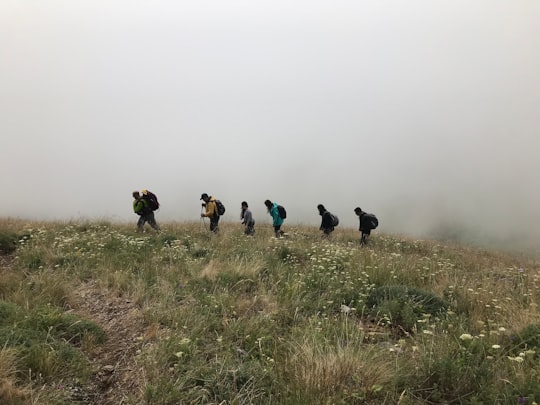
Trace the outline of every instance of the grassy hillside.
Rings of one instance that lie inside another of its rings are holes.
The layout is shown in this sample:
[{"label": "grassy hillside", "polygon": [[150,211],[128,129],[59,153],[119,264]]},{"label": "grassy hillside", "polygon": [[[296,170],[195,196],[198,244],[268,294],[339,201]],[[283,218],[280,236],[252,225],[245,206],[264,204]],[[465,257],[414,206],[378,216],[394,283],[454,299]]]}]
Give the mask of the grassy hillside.
[{"label": "grassy hillside", "polygon": [[104,223],[29,223],[7,220],[0,221],[0,403],[41,404],[303,404],[312,403],[339,404],[540,403],[540,265],[536,260],[500,253],[375,234],[369,247],[358,246],[359,232],[341,229],[326,241],[314,227],[286,227],[289,237],[276,240],[270,227],[259,226],[255,238],[245,237],[239,225],[223,224],[221,236],[212,236],[201,224],[165,223],[161,234],[136,234],[133,226]]}]

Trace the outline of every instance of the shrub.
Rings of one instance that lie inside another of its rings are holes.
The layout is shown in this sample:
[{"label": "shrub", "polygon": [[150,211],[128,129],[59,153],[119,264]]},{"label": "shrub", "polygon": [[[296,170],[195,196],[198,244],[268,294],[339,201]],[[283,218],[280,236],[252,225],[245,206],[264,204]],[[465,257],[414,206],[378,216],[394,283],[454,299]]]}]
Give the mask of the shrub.
[{"label": "shrub", "polygon": [[455,401],[458,403],[470,398],[472,394],[483,392],[481,396],[483,400],[490,400],[487,396],[490,389],[490,384],[492,380],[492,371],[483,356],[474,356],[472,353],[462,352],[449,353],[445,356],[433,360],[432,364],[428,366],[429,374],[424,377],[423,383],[414,394],[436,403],[448,403],[448,401]]},{"label": "shrub", "polygon": [[4,255],[12,253],[16,250],[17,246],[17,242],[19,238],[14,232],[6,231],[0,231],[0,254],[4,254]]},{"label": "shrub", "polygon": [[529,325],[524,328],[519,333],[516,342],[516,349],[540,349],[540,323],[535,323]]},{"label": "shrub", "polygon": [[366,307],[373,315],[387,315],[392,326],[404,328],[407,332],[411,332],[421,317],[426,314],[437,315],[447,310],[448,304],[443,300],[432,293],[417,288],[400,285],[390,285],[378,287],[371,291],[366,301]]},{"label": "shrub", "polygon": [[21,315],[22,309],[18,306],[9,302],[4,301],[0,301],[0,326],[4,326],[2,325],[13,322]]}]

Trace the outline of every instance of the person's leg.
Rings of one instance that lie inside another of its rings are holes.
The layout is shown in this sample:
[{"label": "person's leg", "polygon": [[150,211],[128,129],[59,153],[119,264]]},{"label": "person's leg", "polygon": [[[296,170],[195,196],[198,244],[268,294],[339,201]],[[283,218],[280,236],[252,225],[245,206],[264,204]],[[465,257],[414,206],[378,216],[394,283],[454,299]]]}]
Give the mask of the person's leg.
[{"label": "person's leg", "polygon": [[154,229],[159,232],[160,230],[160,228],[157,223],[153,212],[152,212],[148,214],[147,221],[153,229]]},{"label": "person's leg", "polygon": [[143,232],[144,222],[145,224],[145,219],[144,215],[141,215],[137,223],[137,231],[139,232]]},{"label": "person's leg", "polygon": [[219,217],[215,218],[210,218],[210,230],[215,233],[217,233],[219,232],[219,228],[218,224],[219,220]]},{"label": "person's leg", "polygon": [[369,236],[370,234],[370,230],[364,230],[363,232],[362,230],[361,244],[363,245],[367,245]]},{"label": "person's leg", "polygon": [[281,225],[276,225],[278,226],[274,226],[274,229],[276,238],[282,237],[281,236],[283,233],[280,228],[281,228]]}]

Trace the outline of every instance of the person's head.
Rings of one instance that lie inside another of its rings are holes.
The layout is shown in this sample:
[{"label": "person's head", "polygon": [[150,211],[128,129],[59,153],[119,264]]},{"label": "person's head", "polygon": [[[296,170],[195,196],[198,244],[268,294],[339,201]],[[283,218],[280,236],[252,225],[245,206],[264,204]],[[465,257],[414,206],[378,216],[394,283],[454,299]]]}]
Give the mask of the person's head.
[{"label": "person's head", "polygon": [[140,197],[139,191],[133,191],[132,195],[134,199],[139,199]]},{"label": "person's head", "polygon": [[202,200],[206,203],[208,203],[209,199],[209,197],[207,193],[203,193],[201,196],[200,200]]},{"label": "person's head", "polygon": [[266,199],[264,203],[268,210],[270,210],[272,208],[273,204],[270,200]]},{"label": "person's head", "polygon": [[323,214],[326,210],[324,206],[325,205],[319,204],[317,207],[318,210],[320,215],[324,215]]},{"label": "person's head", "polygon": [[360,207],[356,207],[354,210],[355,214],[359,216],[361,215],[363,211],[362,210]]},{"label": "person's head", "polygon": [[246,210],[248,207],[248,203],[245,201],[244,200],[241,204],[241,206],[242,210]]}]

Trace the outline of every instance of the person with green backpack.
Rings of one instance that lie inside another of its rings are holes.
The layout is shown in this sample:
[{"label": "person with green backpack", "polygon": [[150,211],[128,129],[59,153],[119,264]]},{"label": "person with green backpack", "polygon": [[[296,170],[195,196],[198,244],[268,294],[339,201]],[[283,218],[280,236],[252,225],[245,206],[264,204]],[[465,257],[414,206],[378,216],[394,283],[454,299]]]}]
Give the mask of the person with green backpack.
[{"label": "person with green backpack", "polygon": [[[143,196],[140,195],[139,191],[134,191],[132,195],[134,199],[133,204],[133,209],[136,214],[139,215],[139,219],[137,223],[137,232],[144,232],[144,225],[147,221],[152,228],[158,232],[160,232],[160,228],[155,219],[153,210],[153,206],[149,206],[148,198],[144,198],[148,193],[144,194],[145,189],[143,192]],[[157,203],[157,197],[156,199],[156,205]]]}]

